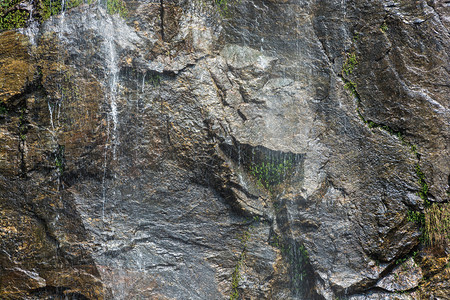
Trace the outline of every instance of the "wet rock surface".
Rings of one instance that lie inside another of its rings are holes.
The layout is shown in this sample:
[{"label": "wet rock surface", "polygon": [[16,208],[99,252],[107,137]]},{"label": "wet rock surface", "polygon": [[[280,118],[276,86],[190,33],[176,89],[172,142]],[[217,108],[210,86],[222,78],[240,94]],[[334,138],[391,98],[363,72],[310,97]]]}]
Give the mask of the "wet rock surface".
[{"label": "wet rock surface", "polygon": [[52,299],[65,296],[74,299],[374,299],[445,299],[448,291],[448,258],[444,251],[427,257],[421,244],[419,227],[408,219],[408,211],[424,210],[418,164],[429,187],[428,200],[439,203],[448,203],[448,153],[449,135],[448,67],[449,37],[445,3],[437,1],[271,1],[253,0],[229,1],[225,7],[212,1],[147,1],[125,1],[126,16],[107,9],[103,2],[83,3],[26,29],[0,32],[0,197],[1,201],[0,296],[6,299]]}]

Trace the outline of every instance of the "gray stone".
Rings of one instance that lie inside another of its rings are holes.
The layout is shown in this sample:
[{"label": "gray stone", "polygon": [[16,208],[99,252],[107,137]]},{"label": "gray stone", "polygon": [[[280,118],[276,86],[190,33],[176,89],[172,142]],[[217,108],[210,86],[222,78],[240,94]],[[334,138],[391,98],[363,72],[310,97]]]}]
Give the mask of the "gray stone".
[{"label": "gray stone", "polygon": [[[420,211],[424,208],[416,166],[420,165],[430,190],[427,197],[434,202],[447,202],[449,169],[448,24],[445,5],[437,1],[361,1],[251,0],[229,1],[226,12],[214,1],[126,1],[129,16],[110,15],[100,3],[79,5],[40,24],[38,34],[1,32],[0,39],[6,45],[0,57],[28,66],[27,71],[0,67],[6,97],[0,99],[9,112],[0,116],[0,186],[2,237],[0,252],[0,282],[10,282],[0,293],[12,299],[43,299],[63,296],[93,299],[227,299],[236,292],[244,299],[419,299],[421,291],[409,292],[420,283],[422,272],[409,258],[407,273],[395,263],[420,247],[420,229],[406,218],[409,210]],[[350,73],[342,71],[348,56],[354,54],[358,62]],[[343,86],[351,81],[357,86],[354,95]],[[21,79],[13,84],[6,81],[11,72]],[[35,246],[24,252],[10,250],[29,244]],[[369,128],[357,114],[379,126]],[[419,156],[410,150],[415,144]]]}]

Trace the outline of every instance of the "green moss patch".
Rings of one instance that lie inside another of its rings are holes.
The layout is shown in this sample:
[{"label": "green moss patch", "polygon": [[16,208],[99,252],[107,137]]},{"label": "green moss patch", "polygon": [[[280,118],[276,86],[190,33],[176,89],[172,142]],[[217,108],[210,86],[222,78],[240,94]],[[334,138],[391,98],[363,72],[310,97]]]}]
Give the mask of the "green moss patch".
[{"label": "green moss patch", "polygon": [[250,172],[257,182],[258,185],[270,190],[275,186],[283,182],[287,175],[291,174],[293,170],[293,161],[291,157],[285,158],[281,158],[281,157],[271,161],[266,159],[265,161],[250,164]]},{"label": "green moss patch", "polygon": [[128,13],[128,10],[123,0],[107,0],[106,7],[108,14],[114,15],[112,14],[118,14],[122,17],[124,18],[127,17]]},{"label": "green moss patch", "polygon": [[343,74],[348,75],[352,74],[352,73],[358,64],[358,62],[357,57],[355,52],[351,52],[353,53],[347,53],[347,56],[342,67],[342,70]]},{"label": "green moss patch", "polygon": [[[30,17],[30,12],[19,8],[19,4],[26,1],[22,0],[3,0],[0,4],[0,30],[10,30],[25,27]],[[85,0],[66,0],[64,8],[61,6],[63,5],[62,0],[36,0],[32,3],[33,7],[33,18],[38,21],[42,22],[50,18],[50,17],[61,13],[63,9],[70,9],[78,6],[86,2]],[[123,11],[123,5],[122,0],[108,0],[108,2],[120,2],[122,5],[118,8],[112,7],[120,12]],[[88,0],[87,3],[90,4],[94,2],[94,0]]]},{"label": "green moss patch", "polygon": [[29,18],[29,14],[27,11],[21,10],[12,10],[0,16],[0,30],[9,30],[17,28],[23,27],[27,24],[26,23]]}]

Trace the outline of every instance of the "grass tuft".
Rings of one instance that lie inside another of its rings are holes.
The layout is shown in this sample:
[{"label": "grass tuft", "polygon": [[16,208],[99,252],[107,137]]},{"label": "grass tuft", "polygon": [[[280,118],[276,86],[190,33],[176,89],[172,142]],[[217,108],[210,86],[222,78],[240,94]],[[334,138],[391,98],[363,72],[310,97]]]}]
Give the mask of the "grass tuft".
[{"label": "grass tuft", "polygon": [[424,230],[425,240],[427,244],[431,247],[443,248],[447,248],[450,244],[450,203],[439,204],[441,203],[434,203],[425,209],[424,218]]}]

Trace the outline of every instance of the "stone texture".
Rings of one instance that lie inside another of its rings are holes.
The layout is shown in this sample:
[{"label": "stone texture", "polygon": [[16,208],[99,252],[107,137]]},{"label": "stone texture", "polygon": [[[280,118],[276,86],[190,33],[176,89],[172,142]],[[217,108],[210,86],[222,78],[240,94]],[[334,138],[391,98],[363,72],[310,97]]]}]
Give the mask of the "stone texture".
[{"label": "stone texture", "polygon": [[415,262],[413,258],[410,258],[404,262],[398,261],[397,265],[392,271],[389,275],[383,278],[377,283],[377,287],[379,287],[385,290],[392,292],[409,290],[417,287],[419,283],[423,276],[422,272],[420,268]]},{"label": "stone texture", "polygon": [[[0,295],[7,299],[50,299],[63,296],[76,299],[226,299],[237,292],[241,299],[415,299],[422,297],[446,297],[446,255],[428,284],[420,276],[434,268],[423,260],[417,268],[411,258],[405,275],[395,262],[421,249],[417,225],[407,220],[408,210],[423,210],[416,164],[420,165],[430,189],[430,201],[448,202],[448,82],[448,26],[444,4],[437,1],[273,1],[251,0],[229,1],[227,11],[210,1],[129,1],[125,1],[129,16],[109,15],[100,3],[83,4],[26,29],[0,32],[0,101],[7,110],[0,115],[0,156],[1,254]],[[402,133],[404,141],[380,128],[369,128],[358,116],[357,107],[364,118]],[[355,54],[358,62],[350,75],[341,71],[348,54]],[[359,100],[343,87],[347,80],[355,83]],[[407,143],[417,145],[418,158]],[[396,275],[406,280],[401,284],[395,283]]]}]

